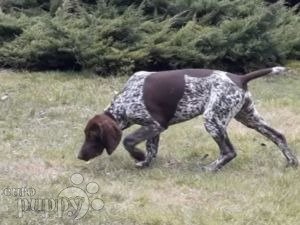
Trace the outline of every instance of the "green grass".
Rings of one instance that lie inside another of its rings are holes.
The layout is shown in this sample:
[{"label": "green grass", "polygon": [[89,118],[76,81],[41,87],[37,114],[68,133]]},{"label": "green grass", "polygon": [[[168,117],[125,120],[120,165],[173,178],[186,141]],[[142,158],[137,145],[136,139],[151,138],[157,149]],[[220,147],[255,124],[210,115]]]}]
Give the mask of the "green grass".
[{"label": "green grass", "polygon": [[[112,156],[102,155],[88,164],[76,159],[76,154],[83,141],[83,129],[88,119],[96,113],[100,113],[113,97],[115,91],[119,90],[127,78],[100,78],[85,74],[49,72],[45,73],[32,73],[26,72],[18,73],[2,70],[0,74],[0,98],[7,95],[6,99],[0,101],[0,168],[1,172],[0,183],[0,224],[7,224],[135,224],[140,225],[177,224],[234,225],[299,224],[300,218],[300,175],[299,170],[286,169],[284,159],[275,145],[253,131],[245,128],[233,120],[229,127],[229,134],[238,151],[238,157],[218,173],[202,173],[199,168],[203,155],[210,154],[203,162],[208,163],[216,158],[218,154],[217,146],[204,130],[202,119],[196,119],[171,127],[162,136],[158,157],[150,168],[142,170],[135,169],[133,161],[121,145]],[[250,87],[258,109],[270,124],[285,134],[292,149],[300,155],[300,62],[294,62],[290,64],[296,70],[286,76],[255,80]],[[90,182],[96,182],[101,188],[95,195],[88,194],[90,199],[100,198],[106,203],[102,211],[89,211],[86,216],[78,220],[73,220],[65,216],[59,219],[53,211],[47,214],[41,212],[24,212],[23,217],[19,218],[17,205],[18,197],[6,196],[4,191],[7,187],[12,188],[32,187],[37,191],[33,198],[56,198],[59,192],[72,185],[70,178],[73,173],[80,173],[84,178],[83,183],[77,186],[83,189]]]}]

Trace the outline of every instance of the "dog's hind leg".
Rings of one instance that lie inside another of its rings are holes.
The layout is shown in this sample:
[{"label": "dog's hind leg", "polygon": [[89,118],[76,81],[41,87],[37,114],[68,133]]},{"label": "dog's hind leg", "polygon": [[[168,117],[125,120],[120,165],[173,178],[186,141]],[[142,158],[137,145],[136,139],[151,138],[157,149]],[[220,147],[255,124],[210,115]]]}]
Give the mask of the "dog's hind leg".
[{"label": "dog's hind leg", "polygon": [[235,149],[230,140],[226,131],[227,126],[232,118],[239,112],[243,104],[243,100],[244,96],[240,91],[230,87],[225,90],[217,90],[213,92],[210,100],[203,115],[205,123],[204,124],[207,131],[213,138],[217,144],[220,150],[220,154],[217,160],[208,165],[203,167],[204,170],[209,171],[216,171],[220,169],[234,158],[236,157],[236,153]]},{"label": "dog's hind leg", "polygon": [[219,124],[215,119],[211,119],[205,118],[205,127],[208,132],[213,138],[217,144],[220,150],[220,155],[217,160],[202,168],[206,171],[216,171],[220,170],[223,166],[236,157],[236,152],[233,146],[230,141],[227,133],[224,127]]},{"label": "dog's hind leg", "polygon": [[220,103],[216,103],[208,110],[204,114],[204,118],[205,122],[204,124],[207,131],[214,139],[218,146],[220,151],[220,155],[217,160],[208,165],[202,168],[206,171],[215,171],[220,170],[223,166],[236,157],[236,153],[235,149],[231,143],[231,142],[226,131],[226,127],[233,116],[232,113],[232,108],[219,108]]},{"label": "dog's hind leg", "polygon": [[292,166],[296,167],[298,166],[298,162],[297,158],[293,152],[292,152],[287,143],[285,136],[279,132],[268,125],[265,121],[259,114],[255,108],[253,103],[251,99],[249,98],[248,98],[240,112],[235,116],[235,119],[243,124],[248,127],[254,129],[277,145],[285,157],[287,161],[287,166]]}]

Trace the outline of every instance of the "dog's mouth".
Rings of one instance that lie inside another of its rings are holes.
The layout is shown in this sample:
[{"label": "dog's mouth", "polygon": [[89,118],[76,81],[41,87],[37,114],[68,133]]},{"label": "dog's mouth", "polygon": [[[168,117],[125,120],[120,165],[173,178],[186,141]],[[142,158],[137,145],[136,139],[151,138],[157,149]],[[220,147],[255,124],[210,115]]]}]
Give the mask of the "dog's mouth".
[{"label": "dog's mouth", "polygon": [[102,153],[99,153],[91,155],[87,155],[83,154],[80,152],[77,157],[79,159],[84,161],[89,162],[101,154]]},{"label": "dog's mouth", "polygon": [[94,158],[87,160],[83,160],[86,165],[91,164],[94,160],[95,162],[95,158]]},{"label": "dog's mouth", "polygon": [[78,159],[88,162],[92,159],[96,158],[97,156],[101,155],[104,149],[105,148],[101,145],[94,143],[89,143],[85,142],[82,146],[77,156]]},{"label": "dog's mouth", "polygon": [[89,159],[83,156],[84,155],[79,153],[77,157],[78,159],[88,162],[89,160]]}]

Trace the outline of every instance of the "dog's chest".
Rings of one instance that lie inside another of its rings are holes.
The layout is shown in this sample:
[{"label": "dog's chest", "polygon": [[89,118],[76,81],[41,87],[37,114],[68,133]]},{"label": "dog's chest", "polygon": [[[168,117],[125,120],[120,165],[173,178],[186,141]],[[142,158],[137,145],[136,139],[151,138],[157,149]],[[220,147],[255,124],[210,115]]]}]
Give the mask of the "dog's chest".
[{"label": "dog's chest", "polygon": [[152,73],[148,72],[133,75],[128,81],[119,97],[115,100],[114,105],[115,111],[117,110],[119,115],[122,115],[122,121],[125,123],[134,123],[142,125],[146,125],[147,123],[152,122],[152,118],[145,106],[143,99],[143,87],[145,78]]}]

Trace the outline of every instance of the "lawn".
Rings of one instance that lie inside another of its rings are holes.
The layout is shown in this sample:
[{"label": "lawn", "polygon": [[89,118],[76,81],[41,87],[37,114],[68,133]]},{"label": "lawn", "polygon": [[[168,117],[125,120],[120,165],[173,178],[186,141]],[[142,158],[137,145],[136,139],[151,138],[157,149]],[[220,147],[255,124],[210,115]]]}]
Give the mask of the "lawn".
[{"label": "lawn", "polygon": [[[102,155],[88,164],[77,159],[76,155],[83,141],[83,129],[88,119],[95,114],[101,112],[110,102],[116,91],[120,90],[127,77],[116,78],[112,77],[104,78],[93,76],[87,73],[66,73],[54,72],[34,73],[3,70],[0,73],[0,194],[0,224],[52,224],[88,224],[157,225],[161,224],[180,225],[184,224],[217,225],[268,225],[287,225],[300,224],[300,169],[285,168],[285,161],[277,147],[260,135],[233,120],[228,129],[232,141],[238,150],[238,157],[218,173],[202,173],[198,164],[213,161],[218,155],[217,146],[205,131],[201,117],[169,128],[162,136],[158,157],[151,167],[143,170],[135,169],[133,161],[121,144],[112,156]],[[291,148],[300,156],[300,63],[294,62],[289,64],[293,71],[284,76],[256,80],[250,84],[250,89],[260,112],[272,126],[283,132],[286,136]],[[124,131],[124,135],[136,127]]]}]

